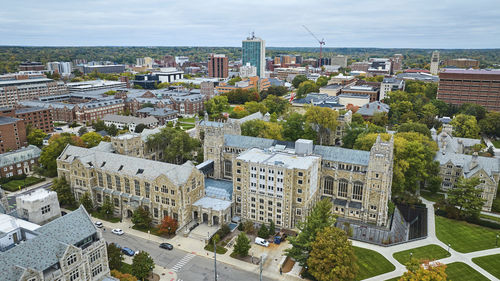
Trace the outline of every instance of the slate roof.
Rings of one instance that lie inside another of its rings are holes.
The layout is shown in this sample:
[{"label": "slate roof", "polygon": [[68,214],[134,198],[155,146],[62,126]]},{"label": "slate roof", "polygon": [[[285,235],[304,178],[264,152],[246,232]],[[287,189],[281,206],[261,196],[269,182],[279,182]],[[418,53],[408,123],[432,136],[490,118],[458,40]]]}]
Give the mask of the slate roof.
[{"label": "slate roof", "polygon": [[30,146],[26,147],[13,151],[1,154],[0,155],[0,167],[2,167],[29,160],[40,157],[41,151],[39,148],[33,145],[28,145]]},{"label": "slate roof", "polygon": [[21,119],[9,117],[4,116],[0,116],[0,125],[11,124],[15,123],[21,120]]},{"label": "slate roof", "polygon": [[490,178],[496,173],[500,173],[500,158],[477,156],[478,165],[470,169],[469,165],[473,160],[473,156],[471,155],[455,153],[444,153],[444,155],[441,151],[436,153],[435,160],[439,162],[441,166],[449,162],[456,166],[461,166],[465,177],[467,178],[472,177],[475,173],[481,169],[485,169],[484,170]]},{"label": "slate roof", "polygon": [[94,235],[97,231],[82,205],[80,208],[39,228],[34,232],[37,236],[4,252],[0,253],[0,271],[2,280],[19,280],[24,271],[22,268],[32,268],[39,271],[43,271],[57,263],[68,247],[90,236]]},{"label": "slate roof", "polygon": [[144,124],[157,123],[158,121],[157,119],[151,116],[145,118],[141,118],[133,116],[126,116],[114,114],[108,114],[104,116],[102,120],[105,121],[121,123],[128,124],[132,123],[137,124]]},{"label": "slate roof", "polygon": [[68,144],[58,159],[65,162],[70,163],[76,160],[80,160],[84,167],[89,168],[97,167],[99,169],[106,172],[107,171],[114,173],[118,172],[135,177],[140,177],[151,181],[162,175],[164,175],[173,183],[179,186],[185,184],[195,168],[191,162],[187,162],[181,165],[177,165],[156,161],[117,154],[114,153],[102,152],[70,145]]},{"label": "slate roof", "polygon": [[384,112],[388,113],[390,109],[390,106],[386,104],[379,101],[375,101],[364,105],[361,108],[360,107],[356,113],[358,113],[364,116],[372,116],[376,113],[380,112]]},{"label": "slate roof", "polygon": [[[315,145],[313,151],[314,154],[319,155],[325,160],[342,162],[360,165],[368,165],[370,152],[366,151],[349,149],[331,146],[327,146]],[[233,135],[224,135],[224,145],[227,146],[245,149],[254,148],[259,148],[264,149],[269,148],[278,144],[284,145],[288,148],[294,148],[294,143],[254,137]]]}]

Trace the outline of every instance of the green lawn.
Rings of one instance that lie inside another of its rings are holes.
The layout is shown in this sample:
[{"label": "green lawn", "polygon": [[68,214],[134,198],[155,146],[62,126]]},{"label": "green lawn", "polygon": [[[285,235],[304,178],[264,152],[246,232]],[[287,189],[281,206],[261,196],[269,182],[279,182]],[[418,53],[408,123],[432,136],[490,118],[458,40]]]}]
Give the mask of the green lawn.
[{"label": "green lawn", "polygon": [[382,274],[395,270],[395,266],[391,263],[379,253],[374,251],[358,247],[354,247],[355,255],[357,256],[359,269],[358,275],[356,278],[357,280],[361,280]]},{"label": "green lawn", "polygon": [[195,119],[194,117],[188,118],[184,118],[180,117],[182,118],[178,118],[178,121],[182,123],[190,123],[194,124],[195,123]]},{"label": "green lawn", "polygon": [[497,141],[492,141],[493,145],[497,148],[500,148],[500,140],[495,140]]},{"label": "green lawn", "polygon": [[192,124],[181,123],[180,126],[182,126],[183,130],[188,130],[194,128],[195,126],[196,125]]},{"label": "green lawn", "polygon": [[494,276],[500,279],[500,254],[495,254],[497,255],[492,255],[474,258],[472,260],[473,262]]},{"label": "green lawn", "polygon": [[92,211],[91,214],[92,216],[101,220],[103,220],[114,223],[120,222],[120,218],[116,217],[114,217],[106,218],[104,215],[97,211]]},{"label": "green lawn", "polygon": [[480,281],[484,280],[487,281],[488,279],[484,276],[465,263],[459,262],[455,262],[453,263],[445,265],[447,266],[446,270],[447,278],[448,280],[459,281]]},{"label": "green lawn", "polygon": [[125,273],[132,274],[132,265],[130,264],[128,264],[124,262],[122,262],[122,265],[119,271],[122,273]]},{"label": "green lawn", "polygon": [[440,240],[446,244],[451,244],[451,247],[457,251],[465,253],[494,248],[496,240],[496,235],[500,233],[500,231],[496,231],[492,229],[471,224],[466,222],[449,219],[440,216],[436,216],[436,234],[439,240]]},{"label": "green lawn", "polygon": [[421,190],[420,195],[427,200],[434,202],[438,202],[439,200],[444,199],[444,194],[438,193],[433,193],[425,190]]},{"label": "green lawn", "polygon": [[12,180],[6,183],[2,184],[2,188],[9,191],[15,191],[19,190],[19,186],[21,186],[21,189],[25,187],[30,186],[37,183],[42,182],[46,179],[42,178],[32,177],[27,177],[24,179],[16,180]]},{"label": "green lawn", "polygon": [[399,252],[393,254],[393,256],[397,261],[403,265],[408,262],[410,257],[411,252],[413,258],[419,260],[436,260],[448,257],[451,255],[446,250],[439,246],[434,244],[430,244],[432,245],[428,245]]}]

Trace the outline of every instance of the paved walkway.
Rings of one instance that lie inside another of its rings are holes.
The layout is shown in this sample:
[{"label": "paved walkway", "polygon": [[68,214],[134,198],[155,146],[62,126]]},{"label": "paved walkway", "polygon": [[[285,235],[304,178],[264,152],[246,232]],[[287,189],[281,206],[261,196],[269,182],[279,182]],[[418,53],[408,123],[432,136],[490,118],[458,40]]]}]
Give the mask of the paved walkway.
[{"label": "paved walkway", "polygon": [[490,212],[482,211],[481,210],[481,214],[482,214],[495,217],[500,218],[500,214]]},{"label": "paved walkway", "polygon": [[[385,280],[401,276],[406,270],[405,266],[400,264],[400,263],[392,257],[394,253],[406,250],[431,244],[436,244],[448,251],[448,246],[437,238],[435,227],[434,203],[423,198],[421,198],[423,203],[426,204],[428,211],[428,237],[424,239],[416,241],[388,247],[384,247],[363,242],[353,241],[353,245],[360,247],[365,248],[379,252],[393,264],[397,267],[394,271],[373,277],[365,280],[374,281]],[[440,262],[446,264],[457,262],[462,262],[472,267],[490,280],[500,280],[495,277],[474,263],[473,263],[471,258],[496,254],[500,254],[500,248],[496,248],[480,251],[468,253],[460,253],[449,247],[450,257],[438,260]]]},{"label": "paved walkway", "polygon": [[[178,249],[185,251],[189,253],[207,258],[213,259],[213,252],[204,251],[205,244],[205,240],[198,240],[180,235],[177,235],[171,239],[160,237],[140,231],[131,228],[130,222],[113,223],[102,220],[100,220],[103,224],[107,231],[116,228],[122,229],[125,233],[153,241],[159,243],[168,242]],[[224,255],[217,254],[217,261],[220,262],[232,265],[240,269],[259,274],[259,266],[230,257],[232,251],[228,250]],[[288,280],[292,281],[297,280],[304,280],[298,277],[288,274],[279,275],[279,268],[271,268],[263,270],[263,276],[275,280]],[[181,266],[181,261],[176,265]]]}]

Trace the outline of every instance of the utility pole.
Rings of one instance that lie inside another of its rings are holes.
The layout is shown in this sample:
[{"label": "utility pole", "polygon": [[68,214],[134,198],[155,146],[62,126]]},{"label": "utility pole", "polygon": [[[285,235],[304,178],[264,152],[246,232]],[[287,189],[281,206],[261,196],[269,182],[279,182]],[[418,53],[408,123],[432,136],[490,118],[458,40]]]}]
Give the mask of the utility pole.
[{"label": "utility pole", "polygon": [[266,257],[266,255],[262,255],[260,261],[260,281],[264,280],[262,278],[263,264]]},{"label": "utility pole", "polygon": [[216,244],[215,239],[213,239],[214,247],[214,263],[215,279],[213,280],[217,281],[218,280],[217,275],[216,259]]}]

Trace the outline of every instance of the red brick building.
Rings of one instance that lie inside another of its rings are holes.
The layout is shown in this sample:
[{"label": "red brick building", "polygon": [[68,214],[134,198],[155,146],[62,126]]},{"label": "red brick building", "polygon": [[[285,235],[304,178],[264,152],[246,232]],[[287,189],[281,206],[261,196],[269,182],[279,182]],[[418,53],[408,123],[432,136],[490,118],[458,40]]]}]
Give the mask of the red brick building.
[{"label": "red brick building", "polygon": [[228,59],[225,55],[219,54],[211,54],[209,59],[208,62],[208,71],[209,77],[216,78],[226,78],[229,76],[229,72]]},{"label": "red brick building", "polygon": [[46,133],[53,133],[53,118],[52,109],[48,108],[36,107],[27,107],[25,108],[0,108],[0,116],[14,117],[20,119],[24,120],[25,126],[29,125],[33,128],[42,130]]},{"label": "red brick building", "polygon": [[10,177],[25,174],[29,174],[34,168],[38,163],[38,158],[40,157],[41,151],[39,148],[33,145],[29,145],[20,149],[1,154],[0,155],[0,177]]},{"label": "red brick building", "polygon": [[500,112],[500,70],[475,70],[453,69],[445,69],[439,73],[439,84],[437,98],[451,104],[458,105],[465,103],[475,103],[484,106],[487,110]]},{"label": "red brick building", "polygon": [[23,147],[27,146],[26,132],[26,128],[23,120],[17,118],[2,116],[0,116],[0,154],[10,151],[19,149]]}]

